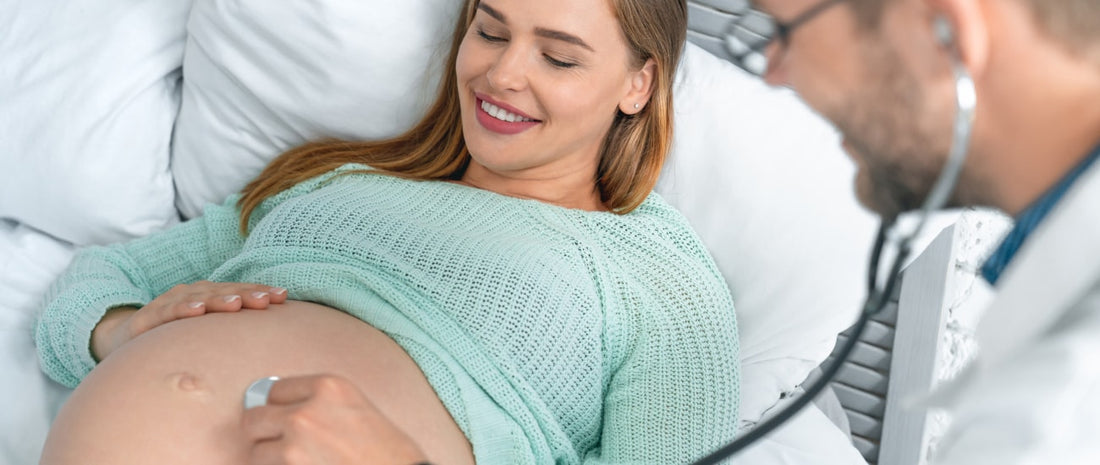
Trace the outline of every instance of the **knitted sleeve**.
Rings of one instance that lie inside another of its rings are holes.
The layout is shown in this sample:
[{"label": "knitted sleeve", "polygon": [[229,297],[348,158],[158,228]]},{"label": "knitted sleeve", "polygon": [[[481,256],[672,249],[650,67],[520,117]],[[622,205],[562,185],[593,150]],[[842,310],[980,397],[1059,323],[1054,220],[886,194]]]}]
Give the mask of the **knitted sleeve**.
[{"label": "knitted sleeve", "polygon": [[[51,286],[44,300],[44,307],[38,314],[35,339],[42,369],[51,378],[67,387],[75,387],[96,365],[90,351],[90,340],[93,329],[109,309],[126,306],[141,307],[174,286],[206,279],[215,269],[238,253],[245,242],[239,231],[239,210],[235,207],[239,196],[234,195],[221,205],[208,205],[202,216],[168,229],[125,243],[87,248],[80,251],[69,266]],[[317,186],[318,180],[311,180],[266,200],[249,219],[252,225],[280,202]]]},{"label": "knitted sleeve", "polygon": [[[652,279],[636,284],[633,288],[649,290],[652,299],[639,299],[643,304],[626,312],[622,326],[632,328],[629,335],[617,338],[626,346],[622,351],[626,355],[621,367],[614,373],[604,403],[604,421],[599,449],[588,454],[584,463],[681,464],[698,459],[734,438],[738,423],[740,365],[738,335],[732,299],[716,268],[700,246],[689,245],[692,260],[672,260],[659,264],[662,252],[650,250],[650,260],[641,267],[660,270],[649,275]],[[692,245],[691,234],[684,232],[685,242]]]}]

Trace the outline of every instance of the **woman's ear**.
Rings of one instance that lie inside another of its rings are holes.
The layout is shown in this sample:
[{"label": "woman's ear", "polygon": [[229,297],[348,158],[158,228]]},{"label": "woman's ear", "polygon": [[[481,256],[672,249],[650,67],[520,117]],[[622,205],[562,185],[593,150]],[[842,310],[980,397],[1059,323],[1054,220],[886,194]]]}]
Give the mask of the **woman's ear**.
[{"label": "woman's ear", "polygon": [[657,65],[654,59],[650,58],[643,65],[640,69],[633,71],[628,75],[629,83],[628,92],[620,102],[619,108],[622,113],[629,115],[633,115],[642,111],[648,103],[652,92],[657,70]]}]

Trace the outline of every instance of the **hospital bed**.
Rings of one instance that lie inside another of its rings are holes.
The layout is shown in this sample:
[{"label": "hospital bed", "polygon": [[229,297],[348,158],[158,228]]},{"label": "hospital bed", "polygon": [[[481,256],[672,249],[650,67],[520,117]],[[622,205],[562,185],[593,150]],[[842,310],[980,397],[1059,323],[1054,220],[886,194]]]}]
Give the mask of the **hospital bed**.
[{"label": "hospital bed", "polygon": [[[376,138],[395,134],[415,120],[432,96],[442,50],[457,11],[458,0],[268,2],[259,0],[44,0],[0,8],[0,145],[0,419],[0,465],[34,463],[51,419],[69,392],[40,374],[32,341],[34,313],[46,289],[79,247],[133,238],[200,214],[202,206],[238,189],[274,155],[298,143],[319,137]],[[742,427],[749,428],[799,394],[802,385],[830,355],[839,334],[855,321],[875,219],[856,204],[851,187],[853,170],[830,127],[786,90],[769,88],[729,63],[718,40],[724,23],[744,2],[691,0],[691,31],[676,83],[676,135],[658,191],[688,217],[715,258],[732,291],[739,317],[743,366]],[[894,310],[879,318],[842,378],[810,409],[732,462],[765,465],[883,463],[918,464],[926,442],[922,412],[902,409],[897,394],[927,390],[943,308],[934,298],[952,249],[949,231],[909,267]]]}]

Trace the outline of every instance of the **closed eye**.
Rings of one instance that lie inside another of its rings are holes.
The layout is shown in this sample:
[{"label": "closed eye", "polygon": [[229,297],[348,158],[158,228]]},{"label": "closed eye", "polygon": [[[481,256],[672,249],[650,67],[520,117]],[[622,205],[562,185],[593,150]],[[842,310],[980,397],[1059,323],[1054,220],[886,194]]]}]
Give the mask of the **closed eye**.
[{"label": "closed eye", "polygon": [[483,29],[478,29],[477,33],[481,38],[487,42],[493,43],[497,43],[506,42],[507,39],[498,36],[494,36],[487,33]]},{"label": "closed eye", "polygon": [[577,63],[573,63],[559,60],[552,57],[548,55],[544,55],[544,57],[549,64],[555,67],[565,69],[573,68],[577,66]]},{"label": "closed eye", "polygon": [[[544,54],[545,60],[552,66],[563,69],[571,69],[579,65],[576,63],[556,59],[549,55]],[[491,35],[481,28],[477,28],[476,31],[477,35],[483,40],[489,43],[503,43],[508,41],[508,39],[500,36]]]}]

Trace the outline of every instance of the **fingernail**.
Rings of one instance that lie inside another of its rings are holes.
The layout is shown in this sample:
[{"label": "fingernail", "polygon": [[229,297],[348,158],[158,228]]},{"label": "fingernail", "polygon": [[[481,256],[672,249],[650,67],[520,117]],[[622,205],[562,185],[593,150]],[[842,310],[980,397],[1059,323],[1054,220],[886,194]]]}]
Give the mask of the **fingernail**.
[{"label": "fingernail", "polygon": [[265,292],[260,292],[256,291],[258,292],[252,292],[252,297],[259,299],[266,298],[269,294]]},{"label": "fingernail", "polygon": [[271,294],[281,295],[285,294],[287,291],[287,289],[280,287],[274,287],[270,289]]},{"label": "fingernail", "polygon": [[193,309],[198,309],[203,307],[205,303],[201,302],[190,302],[189,307]]},{"label": "fingernail", "polygon": [[223,296],[222,300],[227,303],[231,303],[240,299],[240,296],[236,295],[232,295],[228,296]]}]

